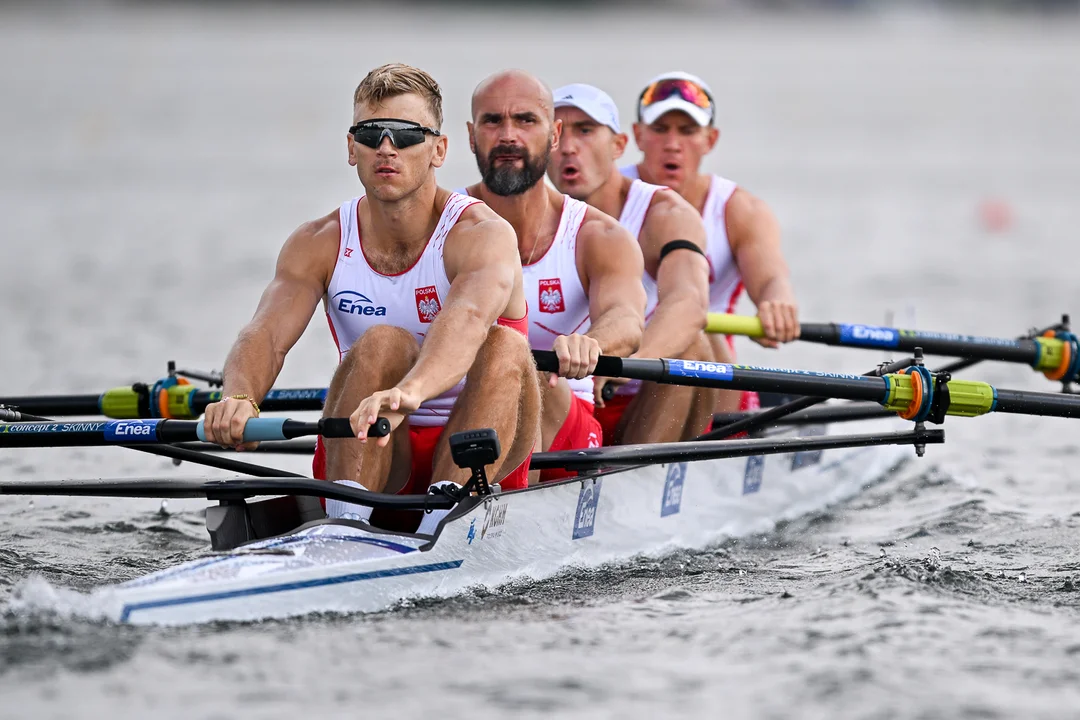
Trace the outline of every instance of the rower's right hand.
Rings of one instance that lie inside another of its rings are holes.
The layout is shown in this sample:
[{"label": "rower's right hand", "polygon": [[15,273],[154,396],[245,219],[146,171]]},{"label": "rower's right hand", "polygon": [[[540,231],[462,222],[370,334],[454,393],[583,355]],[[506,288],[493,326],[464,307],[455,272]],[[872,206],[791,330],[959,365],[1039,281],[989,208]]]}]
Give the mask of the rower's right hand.
[{"label": "rower's right hand", "polygon": [[249,400],[227,397],[206,407],[204,418],[204,430],[207,441],[239,451],[249,451],[259,447],[257,442],[242,443],[243,434],[247,420],[257,416],[254,406]]},{"label": "rower's right hand", "polygon": [[558,377],[564,377],[572,379],[581,379],[587,377],[593,373],[601,354],[600,344],[590,336],[575,333],[557,337],[552,345],[559,362],[559,368],[558,373],[552,373],[549,377],[549,385],[554,388],[558,381]]},{"label": "rower's right hand", "polygon": [[[391,423],[391,432],[399,426],[407,415],[417,410],[425,399],[405,388],[399,386],[383,391],[378,391],[361,401],[357,409],[350,416],[350,423],[353,431],[362,442],[367,442],[368,437],[367,432],[369,427],[375,423],[379,417],[384,417]],[[390,434],[377,438],[376,444],[380,447],[385,447],[390,441]]]}]

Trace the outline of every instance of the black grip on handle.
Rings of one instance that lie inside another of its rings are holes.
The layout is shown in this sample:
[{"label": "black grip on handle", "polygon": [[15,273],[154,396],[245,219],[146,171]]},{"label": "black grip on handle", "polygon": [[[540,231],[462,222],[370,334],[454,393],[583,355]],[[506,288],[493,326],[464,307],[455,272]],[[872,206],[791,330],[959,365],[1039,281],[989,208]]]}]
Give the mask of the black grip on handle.
[{"label": "black grip on handle", "polygon": [[389,435],[391,431],[391,425],[389,420],[383,417],[378,417],[375,423],[370,426],[368,430],[368,437],[383,437]]},{"label": "black grip on handle", "polygon": [[601,391],[601,399],[605,402],[610,401],[615,395],[617,390],[617,386],[611,383],[606,383],[603,387]]},{"label": "black grip on handle", "polygon": [[[622,377],[623,367],[623,359],[618,357],[601,355],[594,370],[593,374],[598,376],[613,377]],[[538,370],[546,372],[558,372],[559,364],[555,351],[532,350]]]},{"label": "black grip on handle", "polygon": [[[332,438],[351,438],[355,437],[350,423],[349,418],[324,418],[319,421],[320,433],[323,437]],[[384,417],[380,417],[368,428],[368,437],[382,437],[388,435],[391,431],[390,421]]]}]

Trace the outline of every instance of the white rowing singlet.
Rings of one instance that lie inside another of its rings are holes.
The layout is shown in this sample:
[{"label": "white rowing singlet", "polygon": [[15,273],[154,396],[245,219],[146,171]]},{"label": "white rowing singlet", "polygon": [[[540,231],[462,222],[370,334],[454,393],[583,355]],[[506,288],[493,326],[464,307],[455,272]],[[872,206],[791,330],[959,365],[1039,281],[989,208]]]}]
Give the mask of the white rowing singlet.
[{"label": "white rowing singlet", "polygon": [[[640,234],[647,214],[656,192],[666,188],[650,184],[635,178],[630,187],[618,221],[640,244]],[[645,309],[645,322],[649,321],[658,303],[658,290],[656,280],[645,269],[642,279],[647,299]],[[616,395],[632,395],[637,393],[641,386],[641,380],[632,380],[618,387]]]},{"label": "white rowing singlet", "polygon": [[741,276],[732,253],[726,225],[726,205],[737,188],[737,183],[713,174],[702,214],[708,237],[708,257],[711,271],[709,312],[732,313],[743,287]]},{"label": "white rowing singlet", "polygon": [[[376,325],[389,325],[405,329],[422,345],[428,329],[440,310],[451,286],[444,267],[443,250],[447,236],[465,209],[481,201],[451,192],[437,225],[420,256],[412,266],[400,274],[384,276],[369,265],[363,252],[359,230],[358,207],[363,196],[344,202],[340,209],[341,237],[336,265],[325,299],[328,321],[341,358],[365,331]],[[410,424],[417,426],[444,426],[465,381],[461,381],[445,393],[424,403],[410,417]]]},{"label": "white rowing singlet", "polygon": [[[666,188],[635,179],[631,185],[629,190],[619,218],[619,222],[639,243],[641,230],[655,193]],[[646,270],[643,274],[643,283],[647,297],[644,320],[648,321],[655,309],[658,302],[658,293],[656,281]]]},{"label": "white rowing singlet", "polygon": [[[712,175],[702,215],[707,234],[707,256],[710,266],[710,293],[709,312],[729,313],[734,311],[734,307],[743,288],[741,276],[732,254],[726,223],[726,205],[737,188],[737,183],[719,176]],[[622,175],[635,179],[639,177],[637,166],[631,165],[620,169]]]},{"label": "white rowing singlet", "polygon": [[[529,340],[531,349],[552,351],[554,339],[559,336],[585,332],[590,328],[589,299],[582,285],[576,262],[578,232],[585,218],[589,206],[585,203],[565,195],[560,220],[553,243],[541,258],[523,268],[524,291],[531,310],[529,317]],[[566,379],[571,389],[577,396],[590,403],[594,402],[592,377],[581,379]]]}]

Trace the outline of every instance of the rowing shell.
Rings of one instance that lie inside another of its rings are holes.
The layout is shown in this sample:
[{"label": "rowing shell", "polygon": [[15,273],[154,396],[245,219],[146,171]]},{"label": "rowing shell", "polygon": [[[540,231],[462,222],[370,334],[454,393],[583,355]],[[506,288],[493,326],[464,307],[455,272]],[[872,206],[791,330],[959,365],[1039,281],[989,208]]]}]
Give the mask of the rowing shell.
[{"label": "rowing shell", "polygon": [[[448,516],[434,538],[381,532],[356,522],[323,520],[308,524],[287,535],[246,545],[236,550],[195,560],[123,584],[95,590],[96,603],[117,621],[174,625],[225,620],[245,621],[302,615],[317,612],[370,612],[384,610],[407,598],[451,596],[473,586],[494,587],[516,579],[544,579],[568,567],[591,567],[641,554],[656,555],[678,548],[701,548],[722,539],[769,531],[775,524],[847,499],[913,455],[911,447],[881,446],[648,466],[602,476],[588,476],[490,496]],[[877,429],[896,420],[859,422],[859,428]]]}]

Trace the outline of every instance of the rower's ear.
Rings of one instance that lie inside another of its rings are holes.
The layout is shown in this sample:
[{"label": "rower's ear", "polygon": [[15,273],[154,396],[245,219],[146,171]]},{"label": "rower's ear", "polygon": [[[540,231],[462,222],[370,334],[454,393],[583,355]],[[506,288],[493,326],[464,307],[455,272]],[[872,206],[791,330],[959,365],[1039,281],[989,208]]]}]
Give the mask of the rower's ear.
[{"label": "rower's ear", "polygon": [[477,153],[476,146],[474,134],[474,124],[470,121],[466,122],[470,149],[474,155]]},{"label": "rower's ear", "polygon": [[563,123],[562,119],[554,119],[551,144],[551,150],[554,151],[558,149],[560,144],[562,129],[563,131]]},{"label": "rower's ear", "polygon": [[642,147],[642,135],[644,130],[644,126],[640,123],[635,122],[632,126],[635,142],[636,147],[640,150]]},{"label": "rower's ear", "polygon": [[354,155],[354,146],[355,142],[351,134],[346,134],[346,141],[348,164],[355,167],[357,165],[357,161]]},{"label": "rower's ear", "polygon": [[440,167],[445,163],[448,147],[448,137],[445,134],[435,137],[434,150],[432,161],[432,166],[436,168]]},{"label": "rower's ear", "polygon": [[613,159],[618,160],[624,155],[629,139],[625,133],[613,133]]},{"label": "rower's ear", "polygon": [[715,127],[709,127],[707,134],[708,151],[712,151],[715,147],[719,139],[720,135],[719,129]]}]

